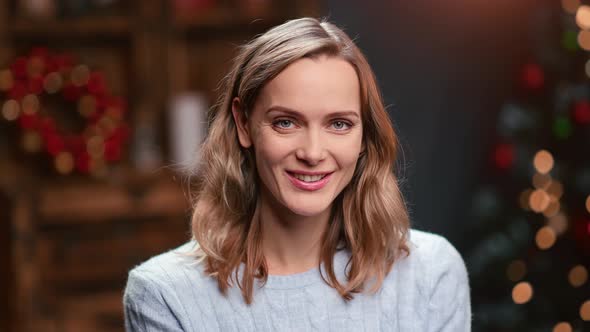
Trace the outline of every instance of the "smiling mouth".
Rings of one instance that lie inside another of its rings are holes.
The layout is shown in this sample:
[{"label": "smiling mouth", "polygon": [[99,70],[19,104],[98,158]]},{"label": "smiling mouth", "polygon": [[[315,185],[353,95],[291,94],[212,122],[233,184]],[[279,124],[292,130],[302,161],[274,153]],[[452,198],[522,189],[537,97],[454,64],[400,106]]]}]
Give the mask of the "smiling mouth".
[{"label": "smiling mouth", "polygon": [[329,173],[318,175],[307,175],[290,172],[288,172],[289,174],[297,179],[307,183],[311,183],[320,181],[331,173]]}]

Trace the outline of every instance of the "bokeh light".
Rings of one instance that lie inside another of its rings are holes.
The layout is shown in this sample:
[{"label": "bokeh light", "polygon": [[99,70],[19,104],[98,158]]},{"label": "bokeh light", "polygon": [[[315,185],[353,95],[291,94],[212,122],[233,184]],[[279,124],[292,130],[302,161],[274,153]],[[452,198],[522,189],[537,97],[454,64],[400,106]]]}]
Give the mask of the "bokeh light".
[{"label": "bokeh light", "polygon": [[19,103],[15,100],[14,99],[10,99],[5,102],[2,107],[2,114],[5,119],[11,121],[15,120],[18,118],[20,111],[20,107]]},{"label": "bokeh light", "polygon": [[590,29],[590,6],[584,5],[582,5],[577,9],[576,14],[575,21],[576,19],[576,24],[582,29]]},{"label": "bokeh light", "polygon": [[72,70],[71,74],[71,78],[72,84],[79,87],[87,84],[90,77],[90,71],[87,65],[79,65]]},{"label": "bokeh light", "polygon": [[576,265],[569,271],[568,275],[568,279],[570,283],[573,287],[579,287],[583,285],[587,282],[588,276],[588,272],[586,268],[582,265]]},{"label": "bokeh light", "polygon": [[580,47],[585,50],[590,50],[590,31],[588,30],[580,30],[578,34],[577,40]]},{"label": "bokeh light", "polygon": [[27,114],[31,114],[35,113],[39,110],[40,106],[40,103],[38,97],[34,94],[28,94],[23,98],[22,103],[22,109],[23,113]]},{"label": "bokeh light", "polygon": [[0,71],[0,91],[7,91],[11,89],[13,85],[14,81],[14,79],[11,71],[7,69]]},{"label": "bokeh light", "polygon": [[534,174],[532,182],[534,187],[538,189],[547,189],[550,184],[552,179],[550,175],[545,173],[546,174],[540,173],[536,173]]},{"label": "bokeh light", "polygon": [[57,92],[61,89],[63,82],[63,80],[60,74],[56,72],[52,72],[47,75],[44,80],[43,85],[46,92],[50,94],[53,94]]},{"label": "bokeh light", "polygon": [[563,9],[563,10],[571,14],[576,14],[577,11],[580,6],[581,5],[580,0],[563,0],[561,1]]},{"label": "bokeh light", "polygon": [[552,331],[555,332],[572,332],[572,325],[567,322],[561,322],[557,324],[556,324],[553,329]]},{"label": "bokeh light", "polygon": [[93,114],[96,110],[97,102],[96,104],[96,99],[94,96],[90,95],[83,95],[78,102],[78,111],[82,116],[87,117],[88,117]]},{"label": "bokeh light", "polygon": [[524,189],[519,196],[519,204],[523,210],[530,210],[530,204],[529,206],[530,197],[533,191],[532,189]]},{"label": "bokeh light", "polygon": [[535,155],[533,162],[535,169],[540,173],[545,174],[549,172],[550,172],[553,167],[554,163],[554,160],[552,155],[549,151],[545,150],[539,150]]},{"label": "bokeh light", "polygon": [[568,227],[568,222],[566,217],[563,213],[559,212],[554,216],[550,217],[548,221],[548,226],[552,228],[558,236],[559,235],[564,234]]},{"label": "bokeh light", "polygon": [[590,321],[590,300],[587,300],[581,305],[580,310],[580,317],[585,321]]},{"label": "bokeh light", "polygon": [[22,140],[22,146],[25,151],[32,153],[38,152],[41,148],[42,144],[42,141],[40,136],[37,132],[33,131],[26,131],[23,133]]},{"label": "bokeh light", "polygon": [[556,233],[552,228],[548,226],[544,226],[538,230],[535,237],[535,241],[537,245],[540,249],[545,250],[550,248],[555,244],[556,238]]},{"label": "bokeh light", "polygon": [[560,181],[556,180],[552,180],[549,186],[546,191],[551,196],[556,198],[554,199],[560,199],[563,194],[563,186]]},{"label": "bokeh light", "polygon": [[540,213],[545,210],[548,206],[550,202],[550,197],[545,191],[541,189],[537,189],[532,192],[529,198],[529,205],[532,210],[538,213]]},{"label": "bokeh light", "polygon": [[586,199],[585,206],[586,206],[586,210],[590,213],[590,194]]},{"label": "bokeh light", "polygon": [[[544,216],[549,218],[550,217],[555,216],[560,210],[561,205],[560,204],[558,200],[551,200],[547,207],[542,212]],[[549,196],[552,198],[553,198],[553,196]]]},{"label": "bokeh light", "polygon": [[514,282],[518,281],[522,279],[523,279],[526,274],[526,267],[525,263],[521,260],[516,260],[511,262],[507,268],[507,271],[506,271],[508,279]]},{"label": "bokeh light", "polygon": [[532,285],[528,282],[523,281],[515,285],[512,291],[512,297],[513,301],[517,304],[523,304],[529,302],[533,295],[533,290]]},{"label": "bokeh light", "polygon": [[103,156],[104,154],[104,138],[101,136],[97,135],[92,137],[87,141],[87,150],[88,154],[92,156],[94,158],[98,158]]},{"label": "bokeh light", "polygon": [[74,159],[71,153],[67,152],[60,152],[56,157],[54,161],[55,167],[57,171],[61,174],[65,175],[70,173],[73,171],[74,167]]}]

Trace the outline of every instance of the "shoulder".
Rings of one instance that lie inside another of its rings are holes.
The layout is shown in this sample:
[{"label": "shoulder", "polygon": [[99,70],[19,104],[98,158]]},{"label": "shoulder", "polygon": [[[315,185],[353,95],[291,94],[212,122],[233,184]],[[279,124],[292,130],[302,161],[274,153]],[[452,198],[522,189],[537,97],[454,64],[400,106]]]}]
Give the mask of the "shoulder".
[{"label": "shoulder", "polygon": [[436,288],[454,289],[456,290],[461,287],[468,289],[468,276],[466,267],[463,258],[454,246],[443,236],[429,232],[411,229],[408,238],[409,256],[403,255],[395,262],[390,282],[396,284],[407,278],[413,280],[411,289],[415,290],[423,301],[433,302]]},{"label": "shoulder", "polygon": [[175,302],[182,304],[183,300],[183,295],[188,291],[192,291],[208,287],[209,283],[203,272],[202,266],[192,254],[195,250],[197,246],[196,241],[190,241],[182,245],[153,257],[133,268],[129,271],[124,294],[124,303],[130,302],[141,303],[148,301],[156,301],[168,303]]},{"label": "shoulder", "polygon": [[414,265],[425,278],[427,288],[431,291],[436,287],[436,282],[443,277],[449,277],[456,278],[459,282],[467,283],[468,279],[466,266],[462,257],[455,247],[444,237],[440,235],[428,232],[411,229],[409,237],[410,256],[408,258],[415,261]]}]

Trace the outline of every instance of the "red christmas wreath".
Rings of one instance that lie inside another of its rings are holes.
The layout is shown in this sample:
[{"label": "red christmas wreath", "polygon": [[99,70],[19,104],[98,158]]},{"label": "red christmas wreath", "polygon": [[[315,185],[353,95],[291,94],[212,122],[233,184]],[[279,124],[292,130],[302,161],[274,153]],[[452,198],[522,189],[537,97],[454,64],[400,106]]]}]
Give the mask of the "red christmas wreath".
[{"label": "red christmas wreath", "polygon": [[[120,160],[123,153],[123,147],[129,136],[129,128],[123,119],[127,108],[125,100],[111,95],[107,90],[103,74],[98,71],[91,71],[87,66],[75,64],[72,56],[61,54],[53,54],[44,48],[34,48],[27,57],[20,57],[7,69],[0,73],[0,89],[7,95],[1,111],[6,119],[17,121],[23,131],[23,143],[27,149],[32,151],[43,149],[54,158],[55,166],[60,173],[65,174],[72,172],[74,168],[81,173],[91,173],[101,170],[108,164]],[[69,118],[74,111],[67,108],[76,108],[79,114],[75,117],[83,120],[82,129],[74,130],[65,128],[56,117],[49,113],[42,103],[53,96],[60,98],[59,114]]]}]

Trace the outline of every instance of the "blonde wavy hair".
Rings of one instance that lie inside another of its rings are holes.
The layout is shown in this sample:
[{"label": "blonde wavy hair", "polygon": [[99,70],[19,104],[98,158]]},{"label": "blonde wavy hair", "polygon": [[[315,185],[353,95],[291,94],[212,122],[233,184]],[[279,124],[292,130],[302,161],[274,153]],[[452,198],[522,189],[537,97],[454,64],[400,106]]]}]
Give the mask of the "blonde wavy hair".
[{"label": "blonde wavy hair", "polygon": [[[260,186],[252,148],[244,149],[239,144],[236,125],[232,116],[232,101],[236,96],[241,100],[243,113],[252,110],[261,88],[290,64],[302,58],[325,55],[343,58],[355,68],[360,82],[361,110],[364,150],[358,159],[355,172],[350,182],[333,202],[329,226],[323,235],[320,260],[324,265],[326,276],[322,273],[322,277],[327,284],[336,289],[345,300],[351,300],[354,293],[360,293],[372,278],[374,282],[372,291],[377,291],[402,251],[409,255],[407,240],[410,225],[406,206],[400,192],[394,170],[398,147],[397,137],[387,114],[373,73],[366,59],[351,39],[340,29],[327,21],[310,18],[302,18],[288,21],[271,29],[241,47],[230,71],[220,85],[222,93],[218,101],[211,109],[208,135],[201,148],[201,159],[194,176],[192,234],[198,245],[192,254],[205,265],[205,272],[216,279],[220,290],[224,295],[235,283],[240,288],[246,303],[252,303],[254,282],[257,277],[264,284],[269,276],[261,245],[261,221],[256,214]],[[350,250],[351,256],[346,267],[347,284],[342,284],[337,280],[332,260],[336,252],[343,249]],[[239,268],[243,262],[244,268],[240,278]]]}]

